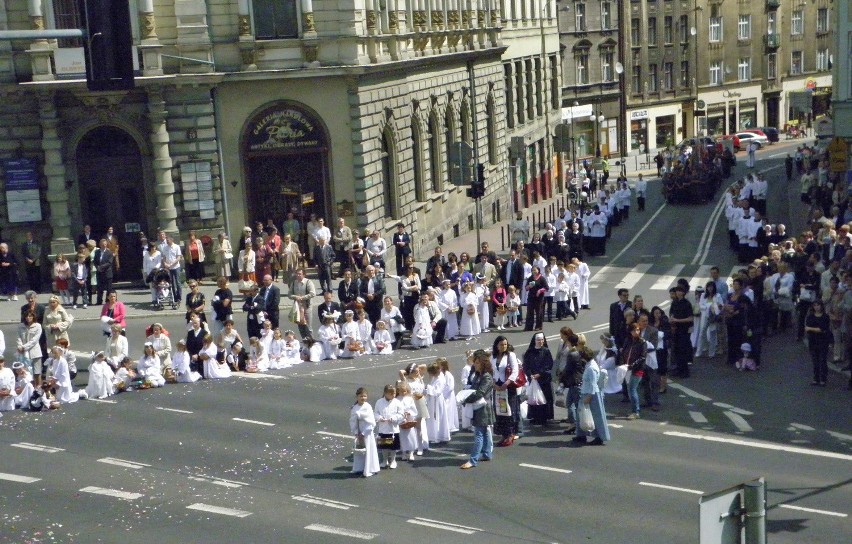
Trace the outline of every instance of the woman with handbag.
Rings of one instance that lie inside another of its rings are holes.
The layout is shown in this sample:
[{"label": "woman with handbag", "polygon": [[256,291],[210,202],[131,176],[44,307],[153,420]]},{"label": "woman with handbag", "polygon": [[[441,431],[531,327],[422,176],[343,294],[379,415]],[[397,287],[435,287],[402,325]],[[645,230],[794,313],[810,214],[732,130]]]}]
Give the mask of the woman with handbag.
[{"label": "woman with handbag", "polygon": [[[606,411],[603,399],[603,393],[600,388],[601,370],[596,360],[592,357],[586,364],[582,377],[580,389],[581,404],[579,410],[589,409],[594,423],[594,430],[589,431],[584,429],[582,425],[577,425],[576,435],[572,441],[582,445],[587,444],[597,446],[603,446],[605,442],[611,440],[606,417]],[[592,435],[596,438],[588,443],[586,437]]]},{"label": "woman with handbag", "polygon": [[233,258],[232,246],[226,232],[220,232],[217,237],[217,242],[214,248],[214,258],[217,268],[217,276],[229,278],[231,277],[231,262]]},{"label": "woman with handbag", "polygon": [[495,417],[494,434],[502,437],[502,441],[496,445],[500,447],[511,446],[516,438],[520,438],[520,405],[516,382],[520,373],[520,367],[516,356],[506,337],[501,335],[494,340],[491,355],[491,366],[495,383],[494,388],[496,397],[505,396],[507,411],[500,408],[500,399],[497,398],[498,409]]},{"label": "woman with handbag", "polygon": [[493,443],[489,427],[495,423],[495,415],[492,407],[494,386],[492,366],[488,352],[484,350],[477,350],[474,354],[474,367],[476,373],[472,381],[472,393],[465,399],[464,404],[472,404],[474,408],[471,422],[474,433],[474,440],[471,450],[469,461],[459,467],[464,470],[476,467],[479,461],[490,461],[493,455]]},{"label": "woman with handbag", "polygon": [[698,306],[700,311],[696,341],[696,358],[705,355],[711,358],[715,357],[718,351],[718,329],[723,322],[722,309],[724,303],[721,296],[717,292],[716,282],[710,281],[705,286],[704,294],[699,298]]},{"label": "woman with handbag", "polygon": [[43,367],[42,362],[44,355],[41,348],[39,340],[42,335],[42,327],[36,320],[36,316],[34,312],[30,311],[25,314],[22,322],[18,327],[17,352],[17,358],[27,366],[27,370],[33,375],[34,384],[37,389],[41,387],[42,378],[46,373]]}]

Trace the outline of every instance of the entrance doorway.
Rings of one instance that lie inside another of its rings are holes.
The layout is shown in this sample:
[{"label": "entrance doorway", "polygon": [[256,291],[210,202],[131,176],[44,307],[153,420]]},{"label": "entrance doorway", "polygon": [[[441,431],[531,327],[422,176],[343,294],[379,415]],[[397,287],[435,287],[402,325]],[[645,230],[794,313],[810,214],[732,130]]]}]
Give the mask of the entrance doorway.
[{"label": "entrance doorway", "polygon": [[249,181],[250,219],[252,224],[256,221],[262,221],[265,225],[268,219],[272,219],[276,225],[281,225],[291,210],[304,227],[312,213],[324,218],[327,225],[333,225],[333,219],[327,215],[325,187],[325,152],[310,152],[306,153],[250,156],[247,162],[247,172]]},{"label": "entrance doorway", "polygon": [[120,266],[114,277],[118,280],[136,280],[140,278],[142,263],[142,249],[139,242],[139,232],[147,232],[148,227],[144,186],[142,157],[139,147],[130,135],[116,127],[102,126],[89,131],[79,142],[76,152],[77,171],[80,191],[81,216],[84,223],[91,225],[92,232],[99,240],[111,225],[118,239]]}]

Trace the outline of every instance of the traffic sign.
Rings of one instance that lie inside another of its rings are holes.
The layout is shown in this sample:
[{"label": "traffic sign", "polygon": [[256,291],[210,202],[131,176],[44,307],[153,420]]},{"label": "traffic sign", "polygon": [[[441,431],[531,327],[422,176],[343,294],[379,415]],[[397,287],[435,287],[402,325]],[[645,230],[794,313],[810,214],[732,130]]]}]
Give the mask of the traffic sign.
[{"label": "traffic sign", "polygon": [[466,142],[460,141],[451,143],[449,161],[450,175],[450,180],[452,184],[458,186],[471,184],[473,180],[473,149],[471,145]]}]

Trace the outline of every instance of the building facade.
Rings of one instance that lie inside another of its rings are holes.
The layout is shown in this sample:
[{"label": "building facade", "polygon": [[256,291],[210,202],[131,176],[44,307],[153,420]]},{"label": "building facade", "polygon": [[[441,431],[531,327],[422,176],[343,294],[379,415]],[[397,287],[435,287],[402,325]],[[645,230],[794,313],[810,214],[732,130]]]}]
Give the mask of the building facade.
[{"label": "building facade", "polygon": [[[21,194],[10,192],[12,174],[4,171],[0,223],[3,239],[21,239],[27,229],[52,242],[52,253],[73,251],[72,241],[87,223],[97,235],[112,225],[120,236],[123,267],[130,278],[138,275],[140,231],[151,237],[160,229],[181,236],[191,229],[214,238],[221,230],[236,235],[244,225],[271,219],[280,225],[289,211],[304,222],[314,213],[332,224],[341,216],[353,227],[375,229],[388,237],[397,221],[407,224],[416,250],[475,228],[475,205],[462,188],[452,184],[450,148],[464,141],[473,148],[473,161],[485,164],[487,194],[482,200],[485,224],[506,217],[511,205],[509,142],[520,134],[528,141],[521,193],[521,206],[551,195],[550,175],[552,156],[546,121],[561,72],[553,67],[558,50],[553,2],[543,1],[533,7],[521,2],[323,0],[130,0],[137,77],[134,91],[92,93],[85,88],[81,44],[73,39],[0,42],[0,160],[34,160],[24,178],[35,176],[38,202],[29,201],[30,214],[13,213]],[[80,14],[74,0],[8,0],[0,10],[0,29],[79,28]],[[521,66],[517,79],[527,107],[526,116],[507,118],[506,65]]]},{"label": "building facade", "polygon": [[834,51],[836,51],[833,61],[833,91],[832,100],[834,135],[845,140],[847,148],[846,155],[847,159],[846,186],[852,185],[852,163],[849,159],[852,154],[852,5],[848,3],[841,3],[837,7]]}]

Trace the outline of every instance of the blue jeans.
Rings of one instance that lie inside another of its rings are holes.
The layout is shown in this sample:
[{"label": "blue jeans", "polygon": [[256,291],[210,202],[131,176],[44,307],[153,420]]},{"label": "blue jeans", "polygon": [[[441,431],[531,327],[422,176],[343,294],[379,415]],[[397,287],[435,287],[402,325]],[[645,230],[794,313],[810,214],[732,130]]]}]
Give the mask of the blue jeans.
[{"label": "blue jeans", "polygon": [[580,390],[579,386],[568,387],[566,391],[566,405],[571,422],[576,426],[579,426],[578,413],[578,405],[581,399]]},{"label": "blue jeans", "polygon": [[169,269],[169,273],[173,291],[173,296],[176,302],[179,304],[181,303],[181,298],[182,294],[181,290],[180,273],[180,268],[176,269]]},{"label": "blue jeans", "polygon": [[640,399],[638,389],[641,382],[642,378],[635,375],[631,375],[629,384],[628,389],[629,398],[631,403],[633,413],[638,414],[640,413]]},{"label": "blue jeans", "polygon": [[473,426],[474,440],[470,456],[470,463],[475,466],[480,458],[491,459],[493,450],[493,441],[492,437],[491,426]]}]

